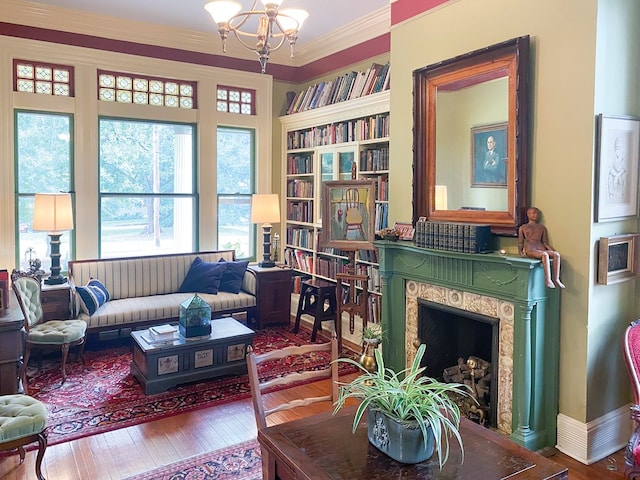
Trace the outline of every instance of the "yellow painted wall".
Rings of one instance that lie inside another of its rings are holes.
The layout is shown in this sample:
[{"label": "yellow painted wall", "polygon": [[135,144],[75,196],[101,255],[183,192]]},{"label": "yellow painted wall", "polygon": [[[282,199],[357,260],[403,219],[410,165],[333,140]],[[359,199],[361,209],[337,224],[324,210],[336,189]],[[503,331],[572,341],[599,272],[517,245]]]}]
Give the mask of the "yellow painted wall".
[{"label": "yellow painted wall", "polygon": [[[412,73],[415,69],[522,35],[531,36],[530,115],[530,177],[531,203],[542,210],[542,221],[549,229],[551,243],[562,253],[562,280],[567,286],[561,297],[560,380],[560,412],[581,422],[587,422],[630,402],[624,365],[619,352],[621,335],[626,323],[638,313],[635,281],[608,287],[595,286],[595,238],[622,230],[637,231],[636,221],[593,226],[593,195],[596,94],[596,52],[598,16],[615,9],[624,18],[629,16],[638,23],[636,0],[496,0],[480,2],[476,0],[459,0],[400,24],[392,29],[391,48],[392,81],[391,116],[390,222],[406,219],[412,208]],[[516,238],[500,238],[500,246],[512,252],[516,252]],[[614,111],[629,113],[638,108],[629,107],[629,96],[615,106]],[[626,48],[626,37],[621,35],[608,41],[619,48]],[[623,87],[629,92],[634,81],[605,85],[610,89]],[[638,68],[626,75],[638,78]],[[637,27],[626,26],[627,32],[634,30],[637,37]],[[608,102],[603,98],[601,108]]]}]

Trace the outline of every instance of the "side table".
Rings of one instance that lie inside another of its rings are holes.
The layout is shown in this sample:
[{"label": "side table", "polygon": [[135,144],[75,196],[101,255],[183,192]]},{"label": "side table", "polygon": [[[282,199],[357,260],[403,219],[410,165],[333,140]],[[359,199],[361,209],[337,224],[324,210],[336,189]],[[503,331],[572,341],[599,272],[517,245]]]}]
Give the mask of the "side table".
[{"label": "side table", "polygon": [[65,320],[71,318],[71,286],[67,283],[56,285],[47,285],[43,283],[41,289],[41,302],[43,310],[43,321],[56,320]]},{"label": "side table", "polygon": [[249,265],[248,268],[255,274],[256,278],[258,323],[257,328],[261,329],[269,325],[278,324],[286,324],[290,323],[291,289],[291,283],[292,271],[289,267],[283,268],[278,266],[270,268],[262,268],[257,265]]}]

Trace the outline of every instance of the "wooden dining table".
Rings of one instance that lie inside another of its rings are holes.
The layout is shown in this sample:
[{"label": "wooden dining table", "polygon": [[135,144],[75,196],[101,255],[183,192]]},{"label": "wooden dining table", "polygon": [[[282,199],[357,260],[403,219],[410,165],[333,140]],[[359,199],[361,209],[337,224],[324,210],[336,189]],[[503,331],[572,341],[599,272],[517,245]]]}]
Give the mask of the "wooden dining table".
[{"label": "wooden dining table", "polygon": [[366,414],[353,434],[352,426],[355,407],[345,407],[334,416],[328,412],[268,427],[257,432],[261,450],[264,480],[323,480],[327,479],[372,480],[382,479],[495,480],[503,479],[516,480],[551,480],[568,478],[568,470],[547,458],[515,443],[507,437],[463,418],[459,430],[464,448],[464,462],[462,452],[455,439],[450,439],[451,450],[447,463],[440,470],[436,454],[429,460],[413,465],[402,464],[392,459],[369,443],[367,435]]}]

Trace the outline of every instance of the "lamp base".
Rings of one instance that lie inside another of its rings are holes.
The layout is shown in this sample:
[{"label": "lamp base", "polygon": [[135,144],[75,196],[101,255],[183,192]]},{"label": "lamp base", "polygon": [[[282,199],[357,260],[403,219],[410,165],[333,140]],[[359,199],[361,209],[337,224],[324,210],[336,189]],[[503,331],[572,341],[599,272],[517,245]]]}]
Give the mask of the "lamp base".
[{"label": "lamp base", "polygon": [[276,264],[274,261],[268,260],[270,261],[263,261],[258,263],[258,266],[261,268],[271,268],[276,266]]},{"label": "lamp base", "polygon": [[67,278],[59,275],[60,276],[51,276],[47,277],[44,281],[44,284],[49,285],[58,285],[63,284],[67,282]]},{"label": "lamp base", "polygon": [[57,285],[64,284],[68,280],[60,274],[61,270],[60,261],[61,253],[60,255],[61,233],[57,232],[49,233],[50,240],[51,274],[43,281],[47,285]]}]

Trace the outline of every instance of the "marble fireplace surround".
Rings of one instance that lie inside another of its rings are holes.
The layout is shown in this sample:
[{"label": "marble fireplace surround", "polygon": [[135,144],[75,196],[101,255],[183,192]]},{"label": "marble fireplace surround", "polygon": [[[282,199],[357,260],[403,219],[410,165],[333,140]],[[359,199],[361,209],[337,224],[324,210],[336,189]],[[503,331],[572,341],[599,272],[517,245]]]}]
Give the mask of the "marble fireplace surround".
[{"label": "marble fireplace surround", "polygon": [[499,431],[506,434],[512,434],[512,400],[513,378],[513,330],[514,310],[513,303],[482,295],[474,294],[436,285],[408,280],[406,284],[406,323],[405,346],[406,364],[410,365],[416,354],[416,348],[413,340],[419,338],[419,313],[418,299],[423,299],[460,310],[460,316],[466,312],[472,312],[499,319],[499,333],[497,378],[498,384],[497,392],[496,425]]},{"label": "marble fireplace surround", "polygon": [[555,446],[558,403],[559,292],[545,287],[542,266],[538,260],[494,254],[472,254],[425,249],[408,242],[377,241],[383,297],[382,304],[382,321],[385,334],[383,349],[386,364],[397,370],[405,368],[415,356],[418,333],[418,298],[499,319],[498,387],[497,426],[499,430],[510,435],[514,441],[532,450]]}]

